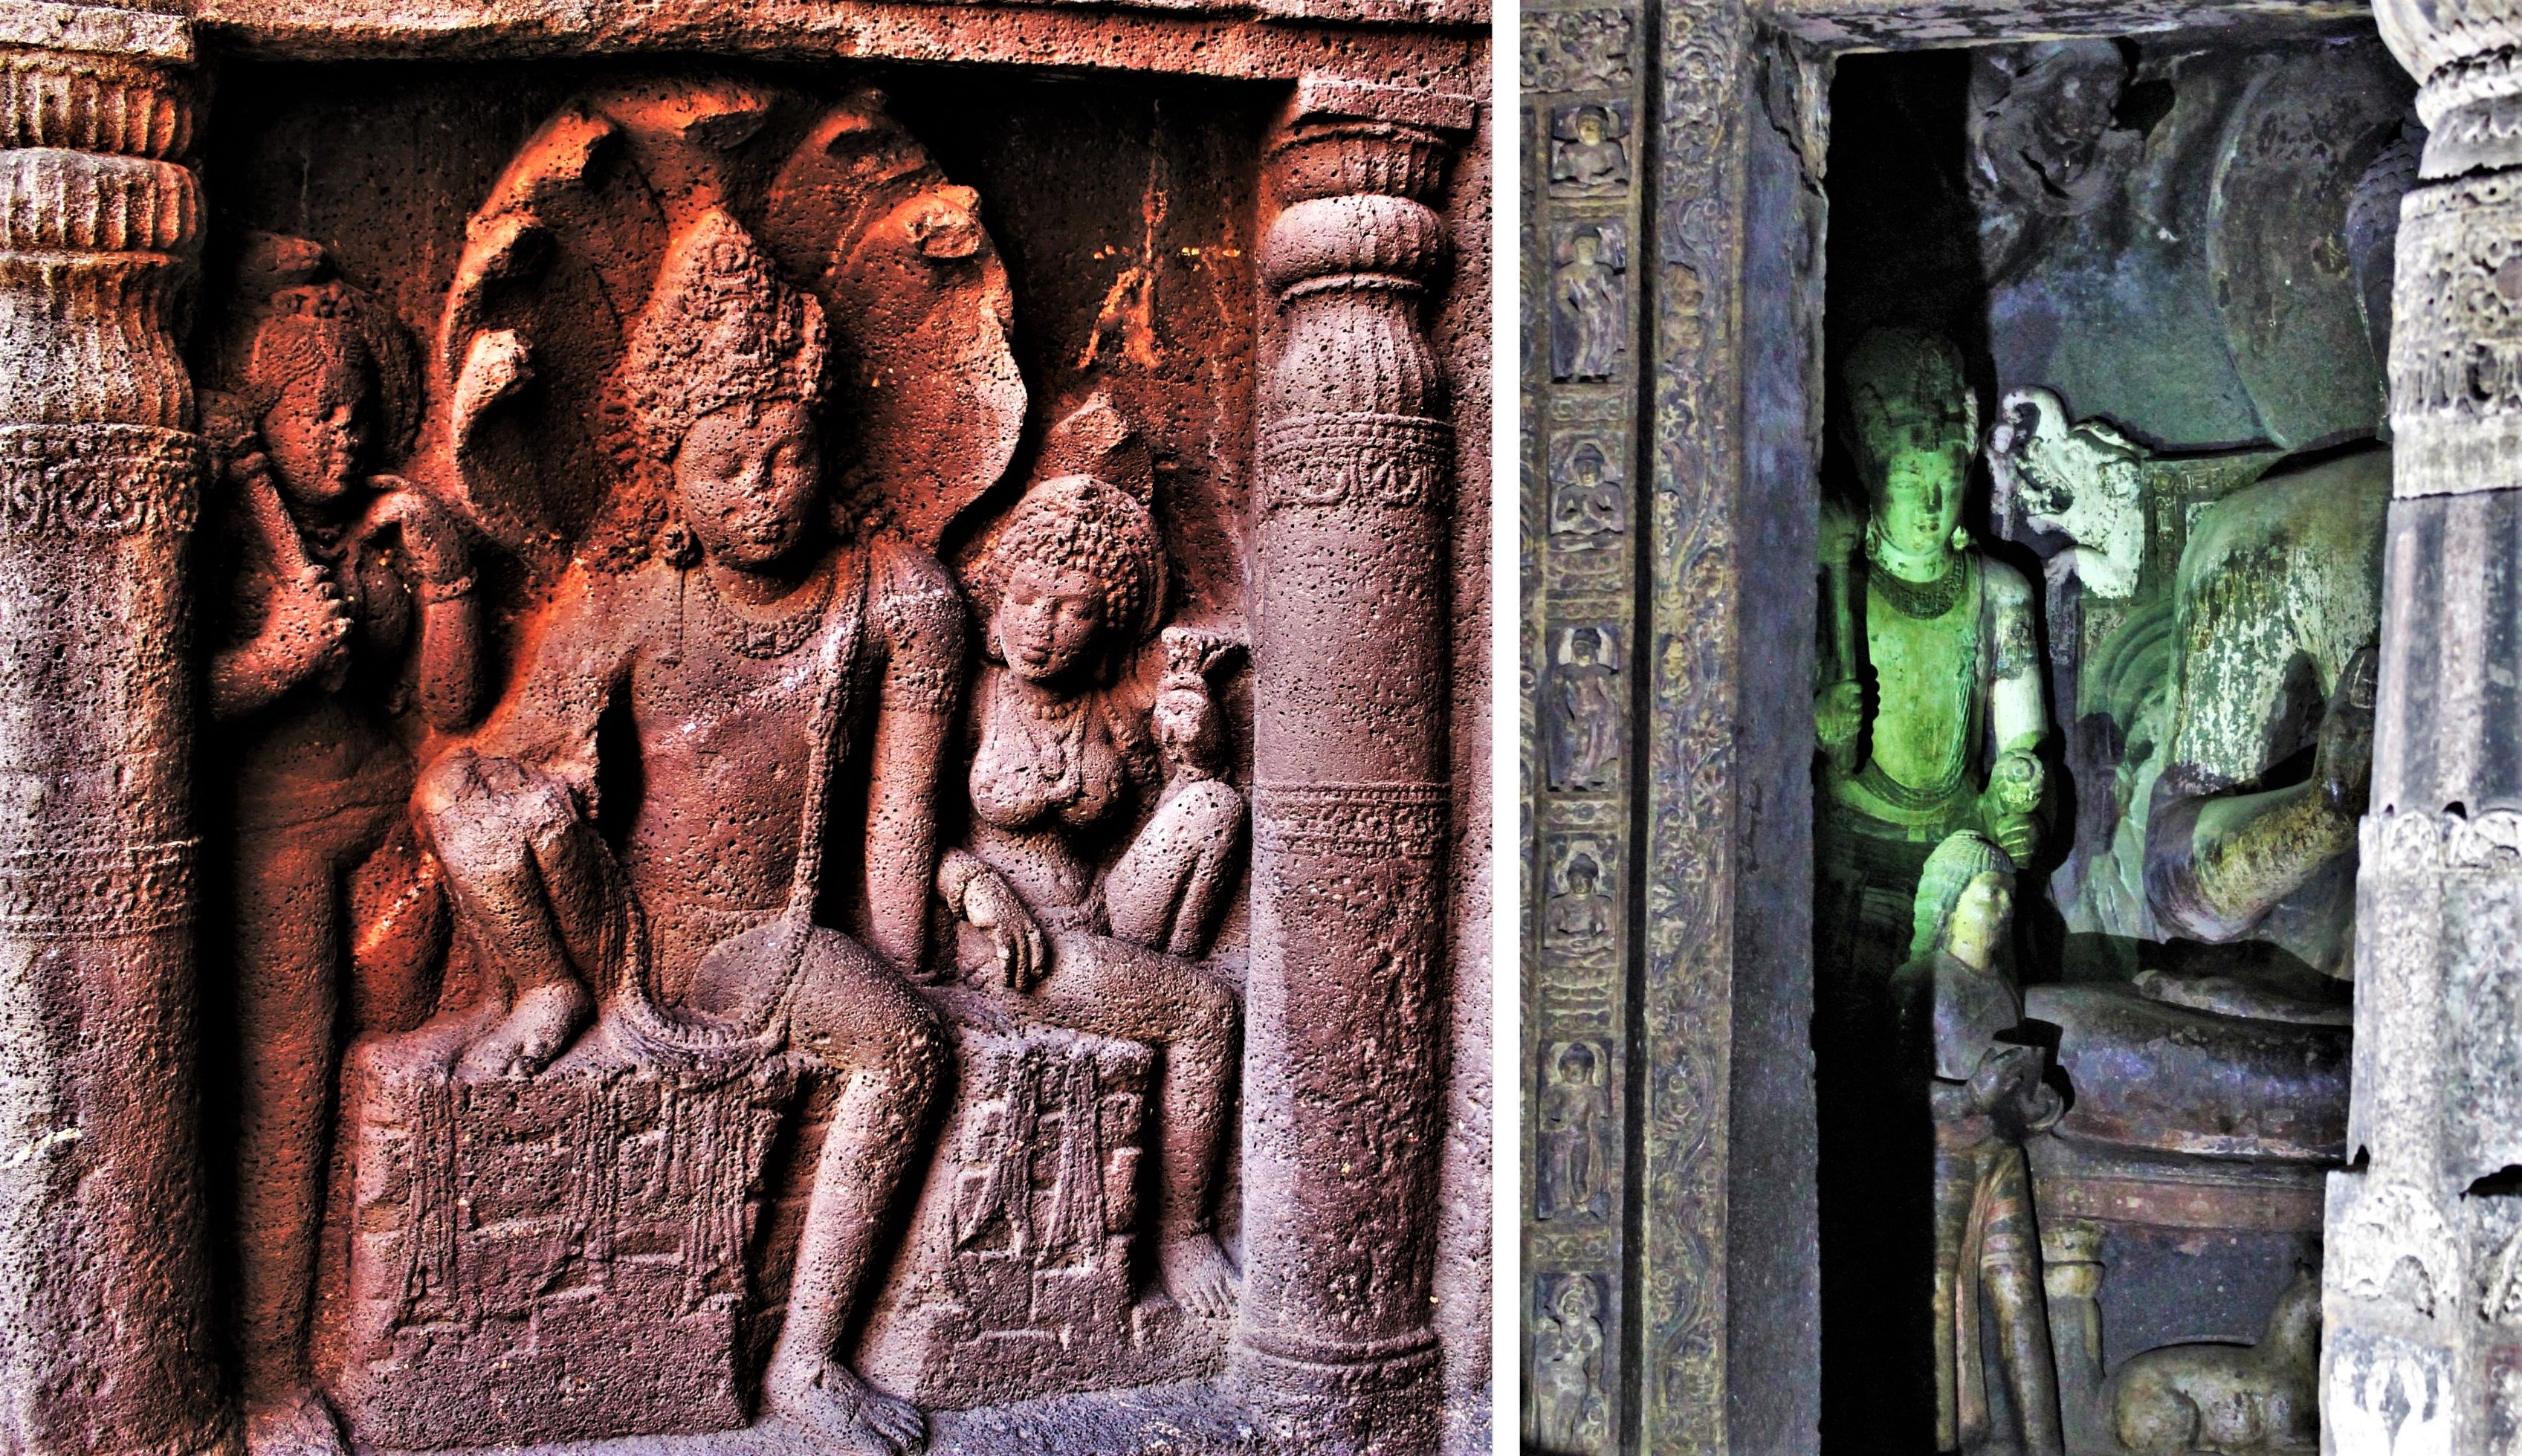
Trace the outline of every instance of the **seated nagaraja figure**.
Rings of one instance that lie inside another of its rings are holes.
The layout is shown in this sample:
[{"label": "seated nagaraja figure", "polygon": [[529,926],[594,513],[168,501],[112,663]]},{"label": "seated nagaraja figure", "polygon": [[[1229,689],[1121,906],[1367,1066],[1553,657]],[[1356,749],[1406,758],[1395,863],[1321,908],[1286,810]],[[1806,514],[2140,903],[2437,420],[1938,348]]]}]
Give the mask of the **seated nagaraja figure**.
[{"label": "seated nagaraja figure", "polygon": [[1824,760],[1821,834],[1823,970],[1856,993],[1897,964],[1917,873],[1934,846],[1958,829],[1982,830],[2021,862],[2037,850],[2044,771],[2034,752],[2049,730],[2035,647],[2032,591],[2021,574],[1973,546],[1961,515],[1977,442],[1977,402],[1956,349],[1944,339],[1916,331],[1883,329],[1860,340],[1842,368],[1843,421],[1847,447],[1869,494],[1861,565],[1844,558],[1853,552],[1825,545],[1823,621],[1829,639],[1819,656],[1815,726]]},{"label": "seated nagaraja figure", "polygon": [[1164,603],[1163,544],[1145,503],[1109,481],[1074,474],[1035,484],[994,536],[975,575],[987,659],[974,709],[971,851],[948,851],[940,867],[939,891],[966,924],[996,928],[1004,917],[993,869],[1019,894],[1050,943],[1027,937],[1019,953],[964,956],[966,974],[996,969],[1022,1019],[1153,1044],[1163,1053],[1157,1258],[1168,1290],[1190,1312],[1217,1317],[1231,1312],[1231,1271],[1213,1234],[1207,1201],[1222,1144],[1227,1086],[1236,1069],[1237,1001],[1233,990],[1197,963],[1233,886],[1246,806],[1224,777],[1222,723],[1205,677],[1227,646],[1221,639],[1176,628],[1164,633],[1168,664],[1151,712],[1129,704],[1110,681],[1147,634]]},{"label": "seated nagaraja figure", "polygon": [[1948,837],[1928,859],[1917,894],[1911,959],[1892,978],[1899,1046],[1908,1076],[1926,1078],[1925,1106],[1934,1124],[1934,1349],[1938,1451],[1975,1451],[1991,1444],[1980,1336],[1983,1282],[1996,1316],[1999,1357],[2021,1429],[1994,1446],[2041,1456],[2064,1456],[2057,1375],[2042,1296],[2039,1244],[2023,1139],[2057,1122],[2064,1102],[2042,1079],[2046,1054],[2025,1041],[2022,997],[2008,969],[2014,869],[2004,851],[1974,832]]},{"label": "seated nagaraja figure", "polygon": [[[459,924],[492,982],[467,1057],[471,1075],[532,1074],[563,1052],[600,995],[615,1025],[778,1041],[820,1059],[842,1088],[814,1180],[780,1335],[766,1376],[768,1405],[845,1450],[915,1450],[925,1424],[916,1409],[870,1388],[838,1354],[942,1068],[947,1047],[935,1016],[904,975],[921,963],[935,854],[935,790],[960,682],[965,625],[960,594],[935,559],[884,539],[848,539],[824,497],[816,412],[824,382],[825,325],[817,303],[783,283],[753,237],[715,210],[675,239],[628,354],[628,395],[644,450],[671,474],[680,521],[658,557],[625,574],[575,568],[538,627],[521,685],[475,748],[450,754],[427,774],[418,800],[454,892]],[[866,784],[864,943],[812,922],[835,778]],[[640,786],[613,855],[592,822],[612,764],[598,761],[598,720],[627,708]],[[1016,907],[1000,934],[1029,930]]]},{"label": "seated nagaraja figure", "polygon": [[211,528],[214,571],[209,707],[234,756],[235,1045],[238,1054],[235,1248],[239,1259],[235,1325],[250,1449],[262,1453],[340,1453],[344,1448],[332,1414],[309,1385],[307,1337],[338,1050],[354,1030],[399,1030],[427,1012],[423,989],[347,954],[352,891],[413,864],[409,835],[397,835],[415,772],[409,741],[469,725],[481,695],[478,614],[468,544],[451,512],[398,479],[366,473],[407,437],[417,392],[408,349],[384,307],[346,282],[317,243],[264,235],[252,240],[240,267],[238,312],[205,414],[220,443],[225,481]]}]

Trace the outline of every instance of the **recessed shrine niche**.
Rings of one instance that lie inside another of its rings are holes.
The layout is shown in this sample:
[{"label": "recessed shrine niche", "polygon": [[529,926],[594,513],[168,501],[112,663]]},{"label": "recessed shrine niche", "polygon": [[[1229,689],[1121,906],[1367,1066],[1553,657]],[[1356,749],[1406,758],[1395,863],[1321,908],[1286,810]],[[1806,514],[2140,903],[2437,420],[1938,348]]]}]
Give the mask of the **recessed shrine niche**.
[{"label": "recessed shrine niche", "polygon": [[1485,638],[1444,615],[1477,600],[1479,512],[1457,510],[1453,394],[1487,376],[1457,345],[1455,225],[1471,101],[1356,85],[1290,105],[1288,85],[930,66],[570,62],[230,64],[201,154],[209,221],[190,354],[213,464],[195,565],[207,687],[202,818],[221,864],[203,939],[213,1311],[256,1456],[464,1449],[807,1452],[1485,1449],[1481,1134],[1447,1109],[1486,1043],[1452,967],[1486,932],[1456,904],[1486,872],[1456,842],[1449,699],[1475,685]]},{"label": "recessed shrine niche", "polygon": [[2369,26],[2171,34],[1842,58],[1830,91],[1825,444],[1816,656],[1815,937],[1824,1445],[1837,1450],[2316,1450],[2322,1180],[2346,1155],[2357,829],[2369,770],[2383,514],[2391,485],[2383,386],[2395,228],[2422,141],[2405,75]]}]

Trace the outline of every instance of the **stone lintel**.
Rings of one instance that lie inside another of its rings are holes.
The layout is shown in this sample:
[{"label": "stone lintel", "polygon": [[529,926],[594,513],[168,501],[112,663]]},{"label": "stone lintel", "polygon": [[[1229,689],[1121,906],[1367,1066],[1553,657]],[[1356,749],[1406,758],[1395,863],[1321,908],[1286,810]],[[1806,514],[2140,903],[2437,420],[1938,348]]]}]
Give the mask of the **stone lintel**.
[{"label": "stone lintel", "polygon": [[190,21],[186,17],[112,6],[69,3],[59,0],[0,0],[0,45],[119,56],[175,65],[190,65],[195,59]]},{"label": "stone lintel", "polygon": [[1468,133],[1476,125],[1478,103],[1473,97],[1409,87],[1368,83],[1310,74],[1300,81],[1285,123],[1290,127],[1310,122],[1363,119],[1417,127],[1442,133]]}]

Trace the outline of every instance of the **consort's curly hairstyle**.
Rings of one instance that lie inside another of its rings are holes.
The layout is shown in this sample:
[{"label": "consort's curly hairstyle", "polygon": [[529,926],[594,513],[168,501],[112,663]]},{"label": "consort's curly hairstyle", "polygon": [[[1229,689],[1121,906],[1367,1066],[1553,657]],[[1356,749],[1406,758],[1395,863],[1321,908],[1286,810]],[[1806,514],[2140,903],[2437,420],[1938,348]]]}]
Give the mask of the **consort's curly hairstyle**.
[{"label": "consort's curly hairstyle", "polygon": [[1966,829],[1946,837],[1932,853],[1923,869],[1915,903],[1911,960],[1932,953],[1942,943],[1947,925],[1965,888],[1982,873],[1996,872],[2012,879],[2016,868],[2004,850],[1983,835]]},{"label": "consort's curly hairstyle", "polygon": [[821,401],[828,328],[818,302],[781,280],[764,248],[727,213],[714,209],[674,241],[631,340],[624,365],[624,389],[643,450],[658,463],[671,462],[693,424],[708,414],[733,404],[756,407],[785,400],[813,407]]},{"label": "consort's curly hairstyle", "polygon": [[1165,594],[1164,553],[1159,534],[1148,507],[1123,489],[1093,475],[1066,475],[1044,480],[1031,487],[991,540],[974,584],[984,617],[995,615],[1005,585],[1019,565],[1029,563],[1077,571],[1094,582],[1101,598],[1103,621],[1126,642],[1136,644],[1152,631]]}]

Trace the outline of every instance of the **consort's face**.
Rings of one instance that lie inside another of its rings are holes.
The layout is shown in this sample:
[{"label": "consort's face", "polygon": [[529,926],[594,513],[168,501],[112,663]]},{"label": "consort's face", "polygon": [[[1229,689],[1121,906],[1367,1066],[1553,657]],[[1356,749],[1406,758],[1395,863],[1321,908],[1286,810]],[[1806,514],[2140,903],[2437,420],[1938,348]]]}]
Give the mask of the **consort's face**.
[{"label": "consort's face", "polygon": [[686,521],[708,558],[740,570],[768,570],[811,543],[819,481],[818,443],[810,412],[801,405],[782,401],[757,409],[729,406],[705,415],[689,432],[676,457],[673,471]]},{"label": "consort's face", "polygon": [[307,377],[288,384],[262,421],[262,441],[276,483],[292,498],[304,504],[318,504],[340,499],[354,483],[368,449],[370,433],[364,399],[339,381]]},{"label": "consort's face", "polygon": [[1104,623],[1101,594],[1093,579],[1075,569],[1024,561],[1009,574],[992,626],[1009,670],[1027,681],[1048,683],[1068,679],[1093,662]]},{"label": "consort's face", "polygon": [[1968,459],[1960,447],[1940,449],[1906,447],[1892,457],[1876,505],[1884,539],[1896,549],[1906,554],[1925,554],[1942,549],[1959,524]]}]

